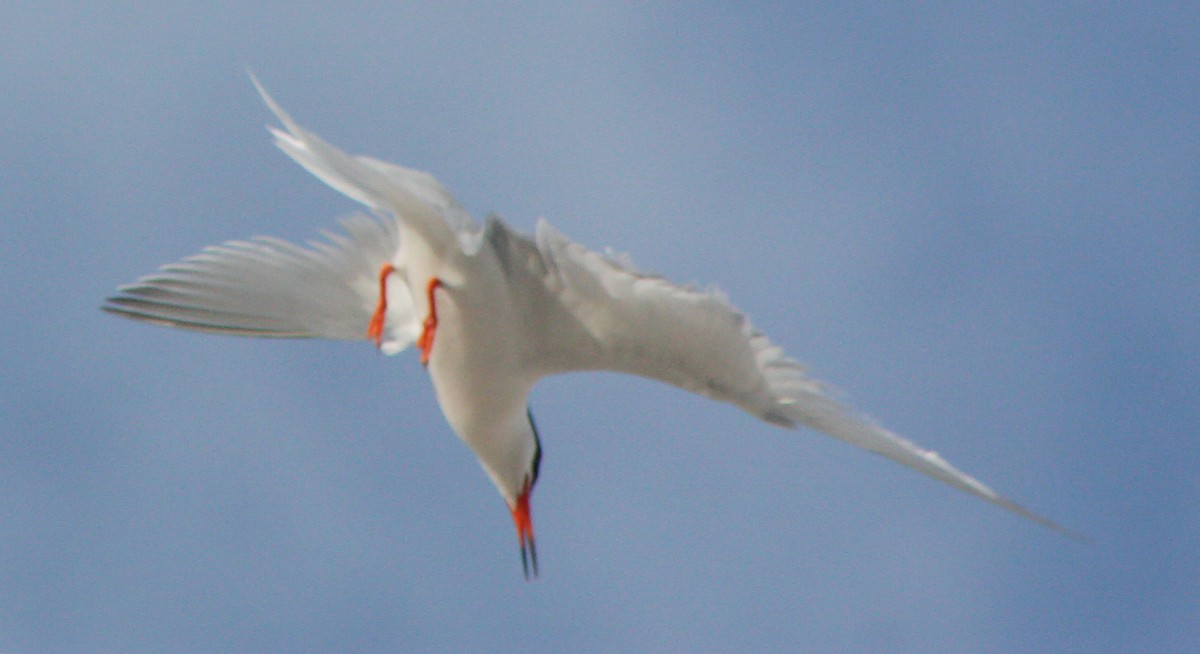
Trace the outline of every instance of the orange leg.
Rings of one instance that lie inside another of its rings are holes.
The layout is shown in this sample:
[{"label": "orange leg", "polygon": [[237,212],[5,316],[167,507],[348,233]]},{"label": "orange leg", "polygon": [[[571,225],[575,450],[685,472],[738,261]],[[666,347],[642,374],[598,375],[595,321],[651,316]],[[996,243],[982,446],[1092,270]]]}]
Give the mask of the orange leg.
[{"label": "orange leg", "polygon": [[384,322],[387,305],[387,279],[396,270],[391,263],[385,263],[380,267],[379,278],[379,284],[380,292],[377,306],[368,326],[367,337],[376,343],[377,348],[381,346]]},{"label": "orange leg", "polygon": [[426,290],[428,308],[429,312],[423,323],[423,330],[416,343],[421,352],[420,362],[424,365],[428,366],[438,322],[435,296],[435,292],[442,284],[441,280],[435,277],[429,280]]}]

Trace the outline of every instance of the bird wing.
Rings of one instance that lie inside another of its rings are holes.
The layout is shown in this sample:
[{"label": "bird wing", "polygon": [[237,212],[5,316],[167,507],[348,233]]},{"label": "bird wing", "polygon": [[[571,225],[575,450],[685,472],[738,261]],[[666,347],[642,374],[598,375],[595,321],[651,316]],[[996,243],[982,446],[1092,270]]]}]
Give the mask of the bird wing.
[{"label": "bird wing", "polygon": [[[378,301],[380,265],[390,263],[399,270],[398,280],[404,279],[401,246],[403,228],[409,228],[430,244],[473,244],[478,231],[466,211],[430,174],[370,158],[346,154],[295,123],[251,74],[255,87],[285,129],[270,128],[279,149],[334,189],[374,210],[380,220],[357,215],[342,222],[349,236],[325,234],[326,242],[309,242],[307,249],[268,236],[216,245],[122,288],[103,308],[116,314],[176,327],[249,336],[364,339]],[[419,331],[413,312],[413,299],[405,283],[387,284],[387,310],[380,347],[387,354],[399,352],[415,341]]]},{"label": "bird wing", "polygon": [[[325,241],[311,241],[306,248],[269,236],[215,245],[118,289],[118,295],[108,299],[105,310],[123,316],[179,328],[247,336],[363,340],[379,297],[378,273],[383,262],[401,262],[399,226],[392,219],[376,220],[364,215],[354,215],[340,222],[348,234],[323,233]],[[388,304],[381,349],[388,353],[399,352],[414,341],[419,331],[409,291],[402,282],[388,285]]]},{"label": "bird wing", "polygon": [[1015,513],[1076,538],[1069,530],[1016,504],[931,452],[881,427],[834,398],[830,387],[808,375],[803,366],[776,346],[718,291],[676,285],[658,276],[636,272],[629,263],[584,248],[541,221],[535,236],[546,288],[565,316],[541,331],[542,341],[558,371],[600,369],[628,373],[663,381],[713,399],[731,403],[771,423],[786,427],[803,425],[878,454]]},{"label": "bird wing", "polygon": [[252,75],[252,80],[266,104],[286,129],[269,128],[281,150],[315,176],[336,190],[378,212],[394,215],[408,227],[418,231],[429,244],[454,242],[463,233],[477,230],[473,219],[448,191],[431,174],[367,157],[349,155],[299,125],[280,107]]}]

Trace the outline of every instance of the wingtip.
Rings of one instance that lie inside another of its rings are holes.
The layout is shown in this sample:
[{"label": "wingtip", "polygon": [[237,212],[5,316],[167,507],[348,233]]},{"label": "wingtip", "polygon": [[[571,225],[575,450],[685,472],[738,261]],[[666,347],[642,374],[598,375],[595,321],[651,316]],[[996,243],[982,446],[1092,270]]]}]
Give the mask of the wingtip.
[{"label": "wingtip", "polygon": [[[247,67],[247,73],[250,79],[263,101],[269,109],[291,134],[296,134],[299,127],[297,123],[282,108],[267,91],[259,79],[253,71]],[[279,134],[276,128],[267,126],[278,138]]]},{"label": "wingtip", "polygon": [[274,104],[273,100],[267,92],[256,74],[247,65],[246,72],[252,83],[260,95],[267,104],[270,105]]},{"label": "wingtip", "polygon": [[255,87],[261,90],[262,86],[257,76],[249,65],[245,65],[245,71],[248,76],[251,80]]},{"label": "wingtip", "polygon": [[1019,505],[1014,505],[1015,511],[1019,514],[1071,540],[1084,545],[1089,545],[1093,542],[1089,537],[1077,531],[1062,525],[1055,521],[1033,512]]}]

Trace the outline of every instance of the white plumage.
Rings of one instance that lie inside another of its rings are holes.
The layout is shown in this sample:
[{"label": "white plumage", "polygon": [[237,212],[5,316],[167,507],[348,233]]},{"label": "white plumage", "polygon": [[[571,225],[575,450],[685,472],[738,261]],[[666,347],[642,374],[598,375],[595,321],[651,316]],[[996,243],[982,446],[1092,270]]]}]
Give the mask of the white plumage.
[{"label": "white plumage", "polygon": [[540,461],[540,444],[527,407],[528,393],[537,380],[550,374],[580,370],[613,370],[655,379],[737,406],[770,423],[786,427],[805,425],[893,460],[1053,529],[1075,536],[1058,525],[1006,499],[939,457],[880,427],[834,399],[826,387],[770,341],[719,292],[676,285],[660,277],[641,273],[614,257],[593,252],[569,240],[543,220],[531,240],[493,216],[480,227],[431,175],[374,159],[347,155],[296,124],[258,85],[261,95],[286,129],[272,129],[278,147],[328,185],[370,208],[376,216],[357,215],[341,221],[346,235],[327,233],[304,248],[268,236],[214,246],[121,288],[104,308],[119,315],[175,327],[248,336],[374,339],[384,353],[393,354],[419,344],[443,412],[453,429],[472,449],[514,513],[527,574],[537,568],[528,503]]}]

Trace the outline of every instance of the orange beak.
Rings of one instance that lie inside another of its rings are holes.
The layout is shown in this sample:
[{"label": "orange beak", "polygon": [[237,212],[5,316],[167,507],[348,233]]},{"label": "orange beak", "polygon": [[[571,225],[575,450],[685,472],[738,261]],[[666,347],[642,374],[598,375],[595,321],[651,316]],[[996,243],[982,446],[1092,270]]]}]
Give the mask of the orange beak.
[{"label": "orange beak", "polygon": [[530,580],[532,571],[532,577],[538,577],[537,558],[529,503],[531,491],[531,486],[527,481],[525,486],[511,510],[512,515],[517,531],[520,543],[523,569],[526,580]]}]

